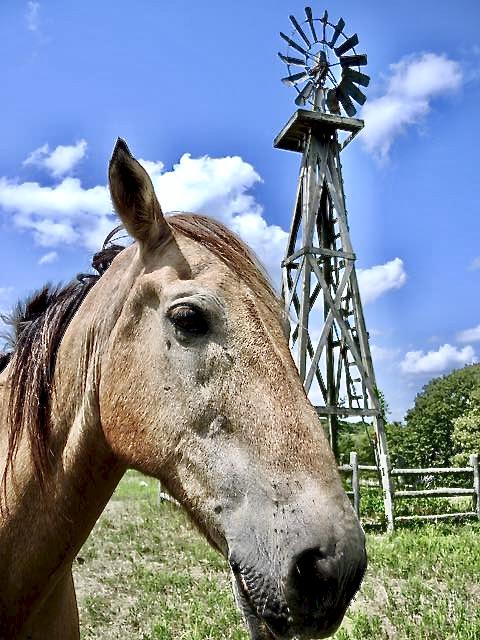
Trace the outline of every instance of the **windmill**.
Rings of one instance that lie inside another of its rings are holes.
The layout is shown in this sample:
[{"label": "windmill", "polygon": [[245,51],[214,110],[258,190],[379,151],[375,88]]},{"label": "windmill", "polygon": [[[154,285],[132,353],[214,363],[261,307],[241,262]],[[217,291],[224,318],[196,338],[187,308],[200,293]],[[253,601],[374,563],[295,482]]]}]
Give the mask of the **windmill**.
[{"label": "windmill", "polygon": [[355,255],[350,236],[340,155],[343,150],[363,128],[363,121],[355,117],[358,105],[363,105],[367,99],[361,88],[369,86],[370,77],[363,72],[368,56],[356,51],[359,41],[357,34],[346,36],[344,19],[332,24],[326,10],[321,18],[314,18],[310,7],[305,7],[305,19],[299,21],[291,14],[292,34],[279,33],[288,46],[286,52],[277,54],[287,67],[288,75],[281,79],[284,84],[294,87],[297,93],[295,104],[299,107],[273,142],[276,148],[302,153],[293,215],[285,254],[282,264],[282,294],[286,310],[292,322],[291,345],[306,392],[328,425],[332,449],[338,458],[338,431],[340,418],[374,422],[377,463],[381,474],[387,520],[391,529],[393,521],[390,469],[381,399],[377,388],[355,266]]}]

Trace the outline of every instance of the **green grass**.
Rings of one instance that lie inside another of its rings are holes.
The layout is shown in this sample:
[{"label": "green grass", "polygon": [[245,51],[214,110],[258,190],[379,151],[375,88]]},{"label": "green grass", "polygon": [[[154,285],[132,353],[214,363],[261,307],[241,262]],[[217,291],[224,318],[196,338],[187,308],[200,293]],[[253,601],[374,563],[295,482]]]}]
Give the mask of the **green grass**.
[{"label": "green grass", "polygon": [[[191,526],[181,511],[168,503],[156,504],[157,482],[130,472],[121,483],[75,563],[75,576],[82,629],[82,639],[183,640],[246,640],[247,636],[233,602],[226,564]],[[335,639],[340,640],[480,640],[480,524],[472,523],[456,525],[430,525],[400,530],[391,536],[368,534],[369,568],[364,584]]]},{"label": "green grass", "polygon": [[368,542],[370,567],[365,583],[343,630],[337,634],[338,640],[383,639],[397,638],[404,640],[480,640],[480,526],[476,523],[459,525],[427,525],[401,530],[392,535],[370,536]]}]

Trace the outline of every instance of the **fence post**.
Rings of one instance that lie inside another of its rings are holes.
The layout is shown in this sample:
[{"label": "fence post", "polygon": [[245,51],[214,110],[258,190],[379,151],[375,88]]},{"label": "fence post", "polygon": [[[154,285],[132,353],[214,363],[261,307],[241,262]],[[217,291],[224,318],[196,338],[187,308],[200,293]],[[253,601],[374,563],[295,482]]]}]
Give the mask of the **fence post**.
[{"label": "fence post", "polygon": [[395,524],[394,517],[394,501],[395,493],[393,487],[393,481],[391,473],[391,469],[388,457],[384,454],[380,453],[379,456],[381,480],[381,484],[384,496],[385,512],[387,523],[387,532],[389,533],[393,532]]},{"label": "fence post", "polygon": [[475,494],[473,498],[473,510],[476,511],[479,521],[480,519],[480,479],[479,458],[478,454],[470,454],[470,465],[473,469],[473,482]]},{"label": "fence post", "polygon": [[352,469],[352,480],[353,502],[353,506],[356,514],[359,519],[360,517],[360,486],[359,477],[358,456],[357,452],[350,452],[350,465]]}]

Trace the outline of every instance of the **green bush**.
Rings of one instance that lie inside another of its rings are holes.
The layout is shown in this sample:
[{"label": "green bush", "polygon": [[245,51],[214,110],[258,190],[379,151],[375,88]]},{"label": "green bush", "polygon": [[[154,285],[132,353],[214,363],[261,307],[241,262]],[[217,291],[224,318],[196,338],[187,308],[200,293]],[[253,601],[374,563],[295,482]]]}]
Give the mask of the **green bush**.
[{"label": "green bush", "polygon": [[373,521],[380,524],[386,524],[384,509],[383,494],[381,487],[360,486],[360,511],[361,519],[370,524]]},{"label": "green bush", "polygon": [[389,429],[389,439],[393,463],[413,467],[436,466],[451,466],[454,453],[472,453],[464,449],[460,452],[453,440],[454,422],[470,412],[479,405],[478,395],[480,388],[480,365],[470,365],[444,376],[431,380],[416,397],[414,407],[407,412],[404,425],[398,425]]}]

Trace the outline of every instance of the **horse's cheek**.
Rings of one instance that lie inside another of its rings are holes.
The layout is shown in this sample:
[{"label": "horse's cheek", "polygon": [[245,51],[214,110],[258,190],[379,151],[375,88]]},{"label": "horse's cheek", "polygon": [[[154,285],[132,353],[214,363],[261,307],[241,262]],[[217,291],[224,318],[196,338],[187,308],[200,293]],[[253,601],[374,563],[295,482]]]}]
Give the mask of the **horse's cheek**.
[{"label": "horse's cheek", "polygon": [[[120,460],[129,466],[143,469],[149,473],[154,473],[162,459],[167,442],[158,437],[159,424],[165,421],[162,412],[161,390],[154,399],[150,388],[141,377],[132,374],[132,364],[128,367],[119,366],[118,360],[115,367],[107,365],[102,373],[99,396],[101,426],[106,439],[112,450]],[[155,413],[151,410],[155,405]]]}]

